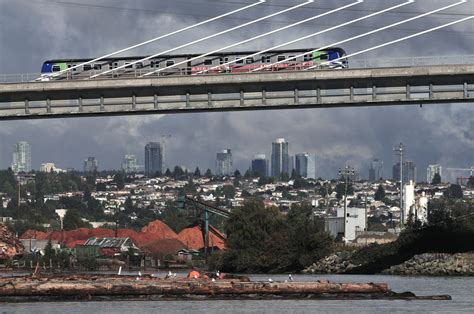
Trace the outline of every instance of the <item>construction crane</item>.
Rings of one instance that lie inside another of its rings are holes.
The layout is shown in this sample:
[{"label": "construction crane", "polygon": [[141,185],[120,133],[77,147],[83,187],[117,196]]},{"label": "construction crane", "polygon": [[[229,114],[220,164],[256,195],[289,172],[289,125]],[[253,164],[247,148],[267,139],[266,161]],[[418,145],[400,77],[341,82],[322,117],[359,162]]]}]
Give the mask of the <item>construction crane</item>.
[{"label": "construction crane", "polygon": [[471,178],[474,174],[474,166],[471,166],[470,170],[469,168],[447,168],[447,170],[454,171],[461,171],[470,172],[470,174]]}]

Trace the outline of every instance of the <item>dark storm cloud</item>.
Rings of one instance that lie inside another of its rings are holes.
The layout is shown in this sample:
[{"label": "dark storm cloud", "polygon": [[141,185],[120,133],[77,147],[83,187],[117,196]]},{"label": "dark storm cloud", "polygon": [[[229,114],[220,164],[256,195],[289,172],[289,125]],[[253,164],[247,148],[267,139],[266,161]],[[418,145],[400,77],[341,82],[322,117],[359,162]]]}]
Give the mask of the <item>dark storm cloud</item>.
[{"label": "dark storm cloud", "polygon": [[[0,131],[0,166],[5,167],[10,164],[13,144],[21,139],[32,143],[34,167],[51,160],[62,167],[80,168],[83,159],[91,155],[99,159],[101,168],[119,168],[123,154],[137,154],[143,163],[143,147],[147,141],[160,140],[162,134],[173,134],[168,144],[168,165],[182,164],[190,167],[213,168],[215,152],[224,148],[232,148],[236,166],[246,170],[253,154],[260,153],[270,154],[271,141],[278,137],[288,137],[291,153],[309,152],[317,154],[318,176],[335,177],[338,167],[347,163],[357,167],[365,176],[369,160],[374,157],[382,158],[386,165],[385,173],[389,175],[394,158],[391,147],[402,141],[406,144],[409,158],[416,161],[420,176],[424,176],[427,164],[438,162],[445,166],[467,167],[474,163],[473,115],[474,110],[471,105],[442,105],[418,107],[352,108],[343,109],[200,114],[136,117],[55,120],[28,122],[3,122]],[[248,4],[254,1],[227,0],[221,1],[189,0],[165,1],[148,0],[126,1],[95,1],[73,0],[60,2],[45,0],[0,0],[0,73],[37,73],[43,60],[60,57],[93,57],[137,43],[237,8],[236,2]],[[363,57],[407,57],[473,54],[474,25],[470,22],[375,52]],[[294,45],[298,47],[321,46],[413,16],[417,12],[423,12],[456,2],[454,0],[419,0],[414,4],[391,13]],[[290,4],[305,2],[269,0],[268,4],[149,46],[129,54],[138,54],[162,51],[198,38],[283,9]],[[223,38],[188,48],[184,51],[205,51],[238,41],[302,19],[351,2],[322,0],[296,11],[230,34]],[[346,12],[327,17],[248,45],[246,49],[264,48],[315,32],[324,28],[368,14],[368,10],[378,10],[403,2],[403,0],[368,0]],[[343,46],[347,51],[352,52],[459,18],[459,14],[474,14],[473,4],[469,3],[458,9],[404,25],[392,30]]]}]

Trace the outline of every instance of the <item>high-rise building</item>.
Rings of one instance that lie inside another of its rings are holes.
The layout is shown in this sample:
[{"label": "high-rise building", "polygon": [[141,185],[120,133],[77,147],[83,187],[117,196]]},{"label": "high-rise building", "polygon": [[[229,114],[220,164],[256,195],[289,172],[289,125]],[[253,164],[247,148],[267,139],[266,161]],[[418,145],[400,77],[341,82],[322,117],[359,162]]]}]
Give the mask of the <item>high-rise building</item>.
[{"label": "high-rise building", "polygon": [[145,174],[150,175],[154,175],[157,173],[161,174],[164,173],[163,168],[164,161],[163,160],[164,151],[161,143],[157,142],[149,142],[145,147]]},{"label": "high-rise building", "polygon": [[11,167],[14,173],[18,173],[23,172],[27,173],[31,171],[31,146],[26,142],[20,142],[15,145],[15,146],[13,154],[13,159]]},{"label": "high-rise building", "polygon": [[370,165],[369,170],[369,181],[371,182],[375,182],[383,178],[383,170],[384,164],[382,160],[377,159],[373,159],[373,160]]},{"label": "high-rise building", "polygon": [[430,183],[432,182],[435,175],[436,174],[440,174],[438,175],[442,176],[442,168],[440,165],[436,164],[434,165],[429,165],[427,169],[427,182]]},{"label": "high-rise building", "polygon": [[[413,181],[414,183],[418,182],[416,180],[416,167],[414,162],[412,161],[405,161],[403,164],[403,182],[406,183],[410,181]],[[393,180],[398,181],[400,181],[400,163],[398,163],[393,166],[392,172],[392,176]]]},{"label": "high-rise building", "polygon": [[291,174],[289,168],[290,164],[289,155],[289,144],[284,138],[280,138],[273,142],[272,144],[271,167],[271,177],[278,177],[282,174],[285,173],[289,175]]},{"label": "high-rise building", "polygon": [[231,149],[226,149],[221,152],[216,153],[216,175],[219,176],[229,176],[233,175],[233,163]]},{"label": "high-rise building", "polygon": [[90,173],[97,172],[98,170],[98,162],[96,158],[94,157],[89,157],[85,160],[84,161],[84,172],[86,173]]},{"label": "high-rise building", "polygon": [[122,162],[122,171],[123,171],[128,174],[129,173],[134,173],[138,172],[138,160],[136,156],[134,155],[125,155]]},{"label": "high-rise building", "polygon": [[268,163],[265,154],[257,154],[259,155],[255,155],[252,161],[251,165],[251,169],[254,174],[260,177],[264,177],[267,176],[268,172]]},{"label": "high-rise building", "polygon": [[307,178],[315,178],[315,161],[310,154],[306,153],[301,153],[303,154],[297,154],[295,157],[295,170],[296,174],[302,177]]}]

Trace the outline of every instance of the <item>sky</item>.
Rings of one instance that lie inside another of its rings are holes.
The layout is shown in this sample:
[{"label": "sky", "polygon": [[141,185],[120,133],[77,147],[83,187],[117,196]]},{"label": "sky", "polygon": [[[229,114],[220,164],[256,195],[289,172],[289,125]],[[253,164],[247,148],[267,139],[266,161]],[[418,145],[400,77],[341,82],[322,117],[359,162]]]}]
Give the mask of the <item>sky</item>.
[{"label": "sky", "polygon": [[[32,146],[33,168],[39,168],[41,163],[54,162],[58,167],[82,169],[84,159],[94,155],[98,160],[100,169],[119,169],[124,154],[135,154],[143,165],[145,143],[149,141],[160,141],[163,135],[171,135],[166,142],[166,166],[183,165],[192,170],[196,167],[214,170],[216,153],[223,149],[232,148],[235,167],[243,171],[247,170],[254,154],[264,153],[270,158],[272,141],[281,137],[288,139],[291,154],[306,152],[316,155],[316,176],[334,179],[340,166],[349,165],[358,170],[362,178],[367,177],[369,164],[373,158],[383,159],[385,165],[384,176],[390,179],[392,166],[397,160],[392,148],[402,142],[406,148],[406,158],[416,162],[420,182],[426,177],[426,169],[429,164],[440,164],[445,168],[468,168],[474,165],[474,106],[470,104],[439,105],[320,109],[211,113],[85,118],[0,122],[0,169],[11,165],[14,143],[27,140]],[[0,0],[0,74],[19,73],[38,73],[44,60],[62,58],[91,58],[115,51],[250,4],[254,0],[133,0]],[[366,59],[437,56],[452,57],[474,54],[474,22],[470,21],[446,29],[356,57],[357,60]],[[350,3],[355,0],[319,0],[302,8],[184,49],[176,53],[197,53],[219,48]],[[132,51],[125,55],[143,55],[157,53],[289,7],[305,1],[269,0],[265,4]],[[294,44],[291,48],[317,48],[456,2],[456,0],[417,0],[415,3],[374,18]],[[264,49],[371,13],[404,2],[403,0],[367,0],[357,6],[245,45],[242,50]],[[474,0],[463,5],[342,46],[349,53],[353,52],[474,14]],[[450,180],[467,173],[445,171],[443,177]]]}]

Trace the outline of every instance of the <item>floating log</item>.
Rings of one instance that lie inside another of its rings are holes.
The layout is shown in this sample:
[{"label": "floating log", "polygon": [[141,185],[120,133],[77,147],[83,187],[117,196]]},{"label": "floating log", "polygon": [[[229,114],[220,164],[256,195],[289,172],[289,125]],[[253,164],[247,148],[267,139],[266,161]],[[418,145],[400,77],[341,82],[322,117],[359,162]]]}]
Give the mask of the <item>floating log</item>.
[{"label": "floating log", "polygon": [[86,275],[70,275],[66,276],[19,277],[0,278],[0,302],[64,301],[79,300],[202,300],[213,299],[327,299],[375,299],[434,300],[451,300],[450,295],[418,297],[412,293],[396,293],[390,290],[386,283],[335,283],[326,281],[306,282],[252,282],[245,279],[231,279],[213,281],[207,280],[171,279],[162,279],[149,276],[136,277],[132,276]]}]

